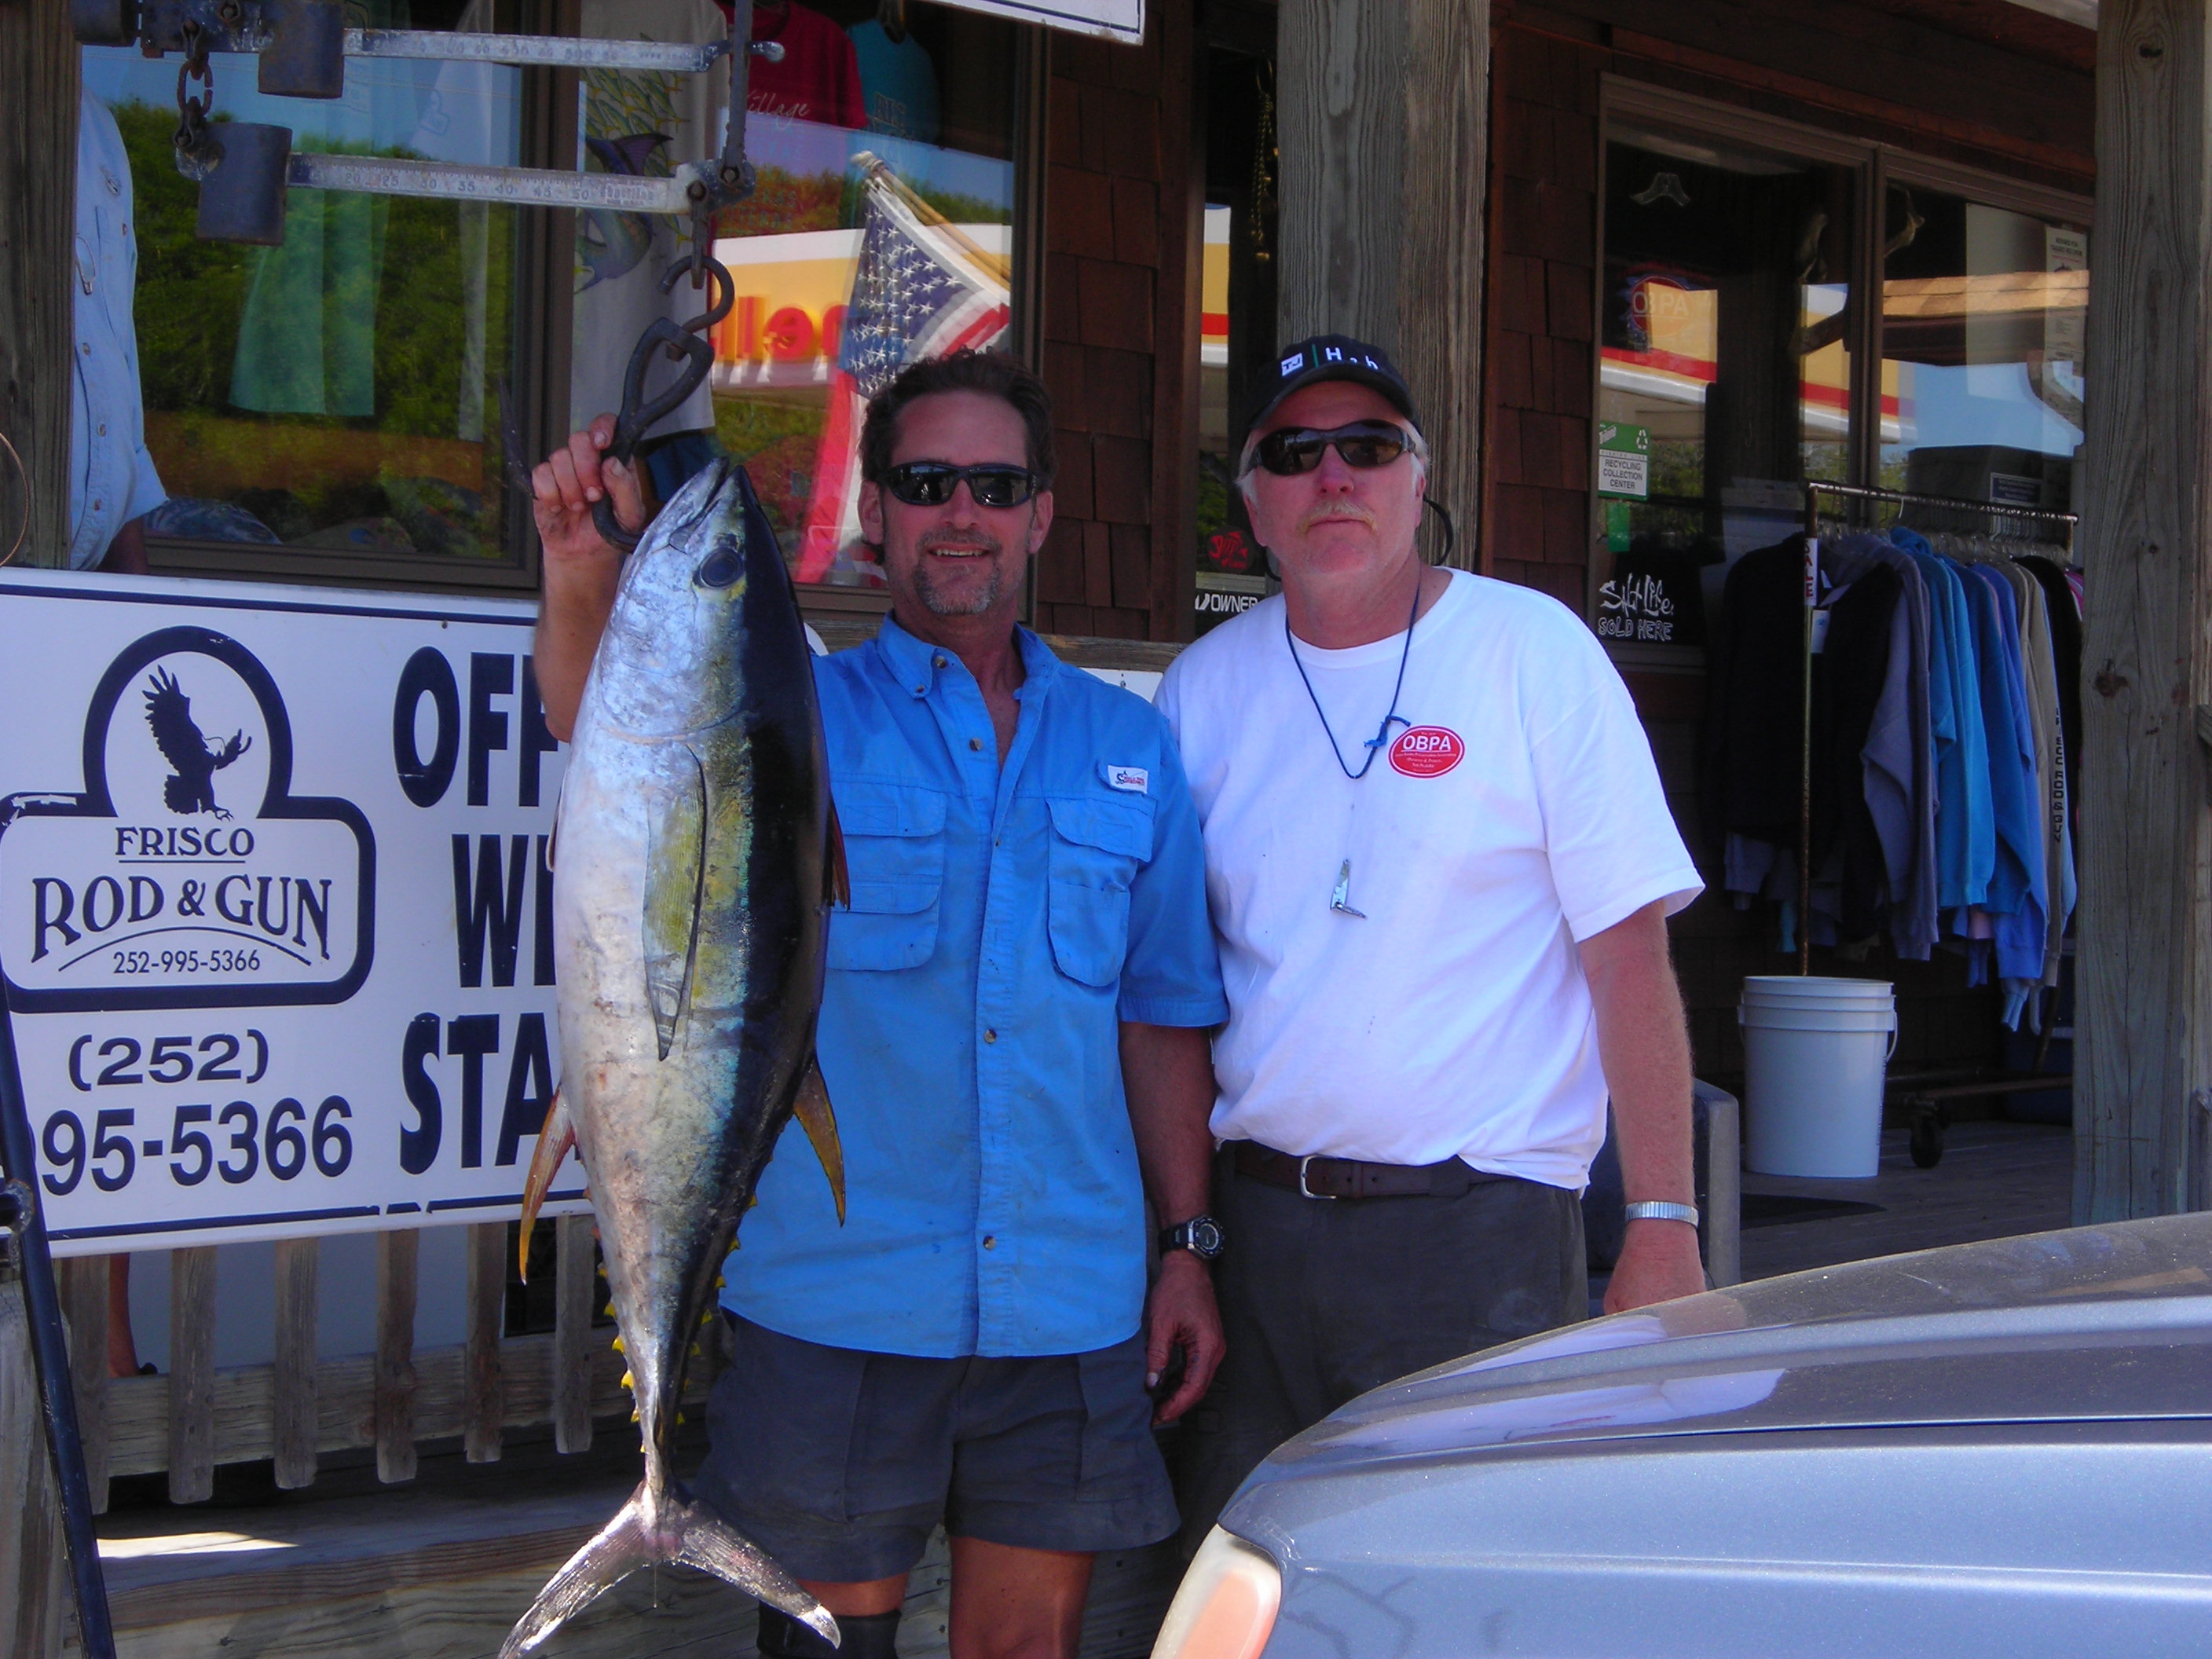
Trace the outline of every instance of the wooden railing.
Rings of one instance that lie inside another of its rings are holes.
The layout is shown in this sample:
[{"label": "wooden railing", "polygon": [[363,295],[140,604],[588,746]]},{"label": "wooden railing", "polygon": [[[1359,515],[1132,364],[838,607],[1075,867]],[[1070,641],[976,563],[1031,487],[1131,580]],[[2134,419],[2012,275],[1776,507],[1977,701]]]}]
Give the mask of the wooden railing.
[{"label": "wooden railing", "polygon": [[[460,1436],[468,1462],[496,1462],[506,1429],[551,1423],[560,1451],[580,1452],[591,1445],[593,1419],[629,1410],[609,1328],[594,1330],[595,1265],[591,1217],[574,1216],[544,1224],[556,1229],[556,1327],[550,1334],[503,1335],[510,1232],[503,1222],[467,1228],[465,1343],[416,1350],[414,1339],[419,1234],[410,1230],[378,1234],[374,1352],[322,1358],[318,1347],[319,1239],[283,1241],[275,1247],[274,1358],[268,1364],[216,1367],[216,1248],[201,1246],[171,1252],[169,1367],[167,1375],[111,1379],[107,1374],[108,1258],[87,1256],[58,1263],[62,1302],[70,1328],[72,1371],[95,1511],[105,1511],[111,1478],[167,1471],[171,1501],[192,1504],[210,1497],[217,1465],[271,1459],[277,1486],[294,1490],[313,1484],[321,1454],[374,1446],[380,1479],[396,1483],[414,1478],[417,1442]],[[719,1345],[708,1343],[690,1381],[695,1391],[709,1384]]]}]

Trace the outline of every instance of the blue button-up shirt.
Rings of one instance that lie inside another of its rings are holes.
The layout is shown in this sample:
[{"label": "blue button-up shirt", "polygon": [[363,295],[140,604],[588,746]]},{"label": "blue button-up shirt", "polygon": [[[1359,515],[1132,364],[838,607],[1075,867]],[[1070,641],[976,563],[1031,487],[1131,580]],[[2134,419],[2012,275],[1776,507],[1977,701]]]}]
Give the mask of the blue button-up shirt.
[{"label": "blue button-up shirt", "polygon": [[1003,765],[981,690],[957,657],[925,644],[887,618],[876,641],[817,662],[832,785],[851,877],[851,908],[833,912],[817,1050],[843,1140],[849,1218],[841,1229],[822,1170],[798,1125],[788,1127],[727,1267],[724,1305],[770,1328],[827,1345],[928,1357],[1085,1352],[1126,1340],[1139,1324],[1145,1286],[1144,1199],[1117,1053],[1120,1021],[1201,1028],[1227,1017],[1206,900],[1200,826],[1164,720],[1141,699],[1063,664],[1024,629],[1018,730]]}]

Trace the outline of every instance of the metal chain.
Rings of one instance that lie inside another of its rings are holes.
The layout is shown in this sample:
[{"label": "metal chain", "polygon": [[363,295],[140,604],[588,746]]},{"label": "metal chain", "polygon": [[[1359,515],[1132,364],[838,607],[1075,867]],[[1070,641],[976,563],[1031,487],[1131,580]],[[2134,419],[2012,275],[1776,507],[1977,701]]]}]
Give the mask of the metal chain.
[{"label": "metal chain", "polygon": [[[181,31],[185,58],[179,72],[177,95],[179,119],[173,140],[178,171],[185,178],[204,181],[212,175],[222,159],[223,147],[215,135],[209,118],[214,104],[215,85],[205,32],[197,20],[187,20]],[[204,88],[204,98],[188,95],[189,82],[197,78]]]}]

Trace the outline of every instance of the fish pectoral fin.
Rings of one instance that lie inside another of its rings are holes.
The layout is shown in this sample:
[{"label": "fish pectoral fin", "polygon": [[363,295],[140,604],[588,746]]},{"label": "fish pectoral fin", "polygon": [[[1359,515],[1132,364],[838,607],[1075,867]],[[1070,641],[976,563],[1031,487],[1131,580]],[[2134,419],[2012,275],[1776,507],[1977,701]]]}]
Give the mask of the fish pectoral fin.
[{"label": "fish pectoral fin", "polygon": [[841,1141],[827,1088],[817,1058],[811,1058],[799,1088],[794,1109],[830,1181],[840,1225],[846,1220],[844,1167]]},{"label": "fish pectoral fin", "polygon": [[710,1573],[811,1627],[834,1644],[840,1641],[836,1621],[826,1610],[762,1549],[678,1489],[655,1500],[648,1486],[641,1483],[621,1510],[552,1577],[502,1644],[499,1659],[518,1659],[540,1648],[561,1626],[630,1572],[659,1562],[679,1562]]},{"label": "fish pectoral fin", "polygon": [[560,1165],[575,1142],[574,1128],[562,1091],[556,1089],[538,1136],[526,1178],[521,1206],[519,1250],[521,1279],[527,1284],[529,1249],[534,1222]]},{"label": "fish pectoral fin", "polygon": [[849,872],[842,832],[833,797],[829,802],[825,827],[825,893],[830,902],[838,907],[849,908],[851,899]]},{"label": "fish pectoral fin", "polygon": [[659,1058],[665,1060],[672,1051],[678,1026],[688,1009],[705,863],[706,832],[706,785],[698,760],[687,750],[677,750],[648,806],[648,843],[642,929],[647,990],[655,1024]]}]

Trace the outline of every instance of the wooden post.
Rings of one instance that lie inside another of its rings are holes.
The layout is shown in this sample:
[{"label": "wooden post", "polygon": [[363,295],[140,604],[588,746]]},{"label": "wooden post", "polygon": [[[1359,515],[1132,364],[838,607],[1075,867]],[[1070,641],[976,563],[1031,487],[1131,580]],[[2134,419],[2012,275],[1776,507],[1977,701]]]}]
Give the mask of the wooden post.
[{"label": "wooden post", "polygon": [[1283,0],[1278,20],[1278,129],[1280,155],[1279,240],[1280,333],[1285,342],[1325,331],[1350,334],[1396,354],[1400,339],[1398,258],[1406,231],[1401,199],[1407,130],[1407,0]]},{"label": "wooden post", "polygon": [[1280,149],[1279,331],[1285,343],[1318,332],[1344,332],[1383,347],[1405,371],[1433,451],[1431,488],[1458,527],[1455,563],[1474,568],[1480,496],[1483,233],[1486,171],[1489,0],[1284,0],[1279,15],[1278,124]]},{"label": "wooden post", "polygon": [[204,1501],[211,1496],[214,1461],[214,1342],[216,1250],[212,1245],[175,1249],[171,1254],[169,1414],[169,1494],[172,1504],[186,1504]]},{"label": "wooden post", "polygon": [[70,1366],[93,1513],[106,1513],[109,1486],[108,1352],[110,1258],[104,1256],[68,1258],[54,1263],[58,1291],[70,1336]]},{"label": "wooden post", "polygon": [[389,1484],[412,1480],[416,1470],[413,1411],[417,1377],[412,1359],[420,1235],[414,1230],[384,1231],[378,1236],[377,1333],[374,1398],[377,1468],[380,1480]]},{"label": "wooden post", "polygon": [[5,65],[7,95],[0,98],[0,430],[21,457],[22,475],[0,450],[0,556],[14,540],[24,507],[24,477],[28,476],[29,524],[18,563],[58,566],[64,559],[69,532],[68,465],[72,390],[73,264],[76,117],[80,98],[79,48],[70,27],[66,0],[12,0],[0,5],[0,65]]},{"label": "wooden post", "polygon": [[[15,1659],[58,1659],[61,1648],[66,1550],[20,1278],[12,1261],[0,1266],[0,1490],[7,1498],[0,1505],[0,1650]],[[101,1297],[105,1306],[105,1273],[102,1261]]]},{"label": "wooden post", "polygon": [[313,1237],[280,1241],[275,1247],[274,1365],[271,1436],[275,1483],[282,1489],[300,1489],[312,1485],[317,1476],[319,1425],[319,1240]]},{"label": "wooden post", "polygon": [[1403,216],[1398,227],[1398,362],[1407,379],[1432,449],[1428,494],[1449,513],[1458,533],[1452,562],[1474,569],[1479,523],[1482,393],[1481,360],[1490,15],[1489,0],[1410,0],[1407,11]]},{"label": "wooden post", "polygon": [[2191,1097],[2212,1085],[2212,821],[2206,748],[2197,736],[2199,711],[2212,700],[2212,139],[2208,138],[2207,0],[2105,0],[2097,33],[2098,222],[2092,240],[2090,337],[2095,342],[2084,451],[2081,538],[2087,587],[2083,653],[2075,1220],[2097,1221],[2179,1211],[2189,1203]]},{"label": "wooden post", "polygon": [[504,1223],[477,1224],[468,1228],[465,1303],[467,1313],[464,1407],[464,1436],[465,1461],[474,1463],[499,1461],[501,1449],[502,1391],[499,1349],[503,1325],[507,1264],[510,1258],[507,1227]]},{"label": "wooden post", "polygon": [[589,1450],[593,1435],[590,1409],[592,1321],[599,1286],[596,1279],[592,1217],[586,1214],[558,1218],[556,1226],[556,1328],[551,1358],[551,1409],[557,1450],[565,1455]]}]

